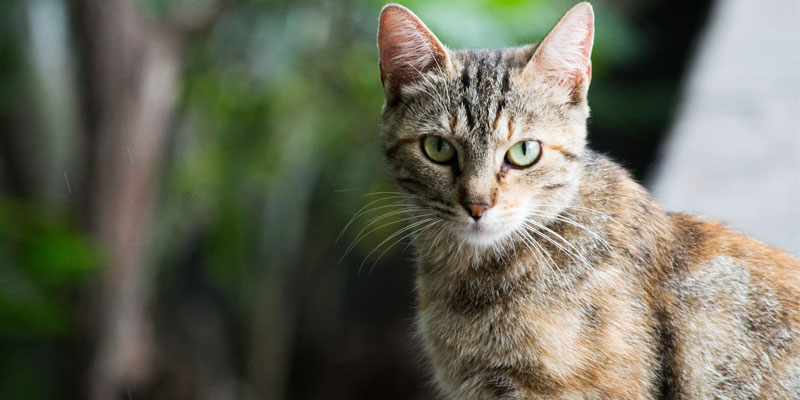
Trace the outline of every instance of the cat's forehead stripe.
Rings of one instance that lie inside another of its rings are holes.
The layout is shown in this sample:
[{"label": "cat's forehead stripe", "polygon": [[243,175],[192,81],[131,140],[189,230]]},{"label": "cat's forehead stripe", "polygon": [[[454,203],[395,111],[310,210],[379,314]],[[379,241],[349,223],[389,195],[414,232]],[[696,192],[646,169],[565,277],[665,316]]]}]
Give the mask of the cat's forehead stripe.
[{"label": "cat's forehead stripe", "polygon": [[464,64],[461,75],[461,81],[462,87],[467,88],[469,87],[470,83],[469,68],[470,62],[469,58],[468,58],[464,60]]},{"label": "cat's forehead stripe", "polygon": [[463,108],[469,133],[474,133],[478,137],[483,137],[496,130],[502,112],[506,106],[506,94],[510,89],[510,75],[509,66],[502,50],[489,51],[472,51],[461,53],[462,61],[462,69],[460,77],[460,86],[462,97],[458,108]]},{"label": "cat's forehead stripe", "polygon": [[508,92],[510,88],[510,72],[508,67],[507,67],[505,68],[504,69],[504,74],[502,82],[501,91],[502,95]]},{"label": "cat's forehead stripe", "polygon": [[470,130],[471,132],[475,126],[475,122],[472,113],[471,108],[472,108],[469,102],[469,101],[465,95],[462,99],[461,106],[465,111],[467,125]]}]

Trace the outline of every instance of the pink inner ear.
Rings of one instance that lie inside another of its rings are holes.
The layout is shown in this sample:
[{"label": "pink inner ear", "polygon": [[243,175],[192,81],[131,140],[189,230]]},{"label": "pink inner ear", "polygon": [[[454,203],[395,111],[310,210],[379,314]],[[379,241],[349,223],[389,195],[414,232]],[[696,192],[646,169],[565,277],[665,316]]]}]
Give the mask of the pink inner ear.
[{"label": "pink inner ear", "polygon": [[[559,71],[558,74],[563,77],[560,83],[571,86],[578,86],[582,83],[584,79],[589,79],[591,76],[591,65],[589,61],[590,57],[592,42],[593,40],[591,28],[587,29],[583,40],[582,40],[574,45],[578,47],[578,54],[580,54],[580,58],[574,60],[577,68],[566,68],[566,70]],[[571,59],[567,66],[572,65]],[[589,25],[592,23],[589,20]],[[579,67],[584,66],[583,69]]]},{"label": "pink inner ear", "polygon": [[593,41],[593,16],[591,8],[579,5],[564,16],[556,25],[543,42],[536,58],[537,69],[553,79],[560,85],[574,87],[578,87],[591,77],[591,69],[590,58]]},{"label": "pink inner ear", "polygon": [[381,14],[378,36],[378,43],[380,51],[380,65],[382,82],[389,76],[397,83],[413,80],[420,73],[443,63],[446,53],[443,47],[438,40],[418,18],[406,9],[396,6],[387,6]]}]

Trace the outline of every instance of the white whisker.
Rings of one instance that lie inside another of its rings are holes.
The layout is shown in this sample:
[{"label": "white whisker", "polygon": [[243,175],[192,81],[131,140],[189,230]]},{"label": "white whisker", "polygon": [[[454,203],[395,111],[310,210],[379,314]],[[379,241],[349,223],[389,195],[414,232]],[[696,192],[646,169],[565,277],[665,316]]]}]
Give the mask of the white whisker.
[{"label": "white whisker", "polygon": [[527,210],[534,215],[553,219],[557,221],[563,222],[570,225],[583,230],[590,234],[592,237],[604,247],[608,249],[610,248],[610,244],[608,242],[604,237],[590,229],[584,225],[579,223],[574,220],[561,215],[543,212],[538,210],[531,209]]},{"label": "white whisker", "polygon": [[[398,243],[410,236],[414,235],[409,244],[420,234],[431,227],[436,225],[436,224],[441,221],[435,220],[433,222],[429,222],[419,229],[412,229],[411,232],[398,239],[384,249],[375,260],[370,268],[369,274],[371,273],[375,266],[385,253],[393,247]],[[375,250],[381,246],[379,245]]]},{"label": "white whisker", "polygon": [[[541,236],[561,250],[576,262],[590,267],[590,264],[583,253],[561,235],[542,224],[532,220],[528,220],[527,222],[532,224],[538,228],[546,231],[559,239],[572,249],[572,252],[548,236],[543,234]],[[535,227],[529,225],[530,229]],[[533,230],[543,233],[535,229]]]},{"label": "white whisker", "polygon": [[362,216],[371,212],[384,208],[403,204],[401,200],[388,205],[383,206],[375,208],[367,208],[376,203],[390,199],[401,197],[399,196],[390,196],[383,198],[379,199],[369,202],[355,213],[344,227],[336,238],[335,243],[338,243],[342,236],[352,223]]},{"label": "white whisker", "polygon": [[340,263],[359,242],[372,233],[385,227],[420,218],[424,218],[433,214],[424,214],[406,217],[377,226],[365,233],[366,230],[372,225],[383,219],[408,212],[410,210],[402,209],[390,212],[374,219],[361,230],[346,249],[341,258]]},{"label": "white whisker", "polygon": [[417,221],[400,229],[382,241],[371,251],[367,255],[359,266],[358,271],[359,276],[360,272],[364,264],[375,251],[376,251],[387,242],[392,239],[405,232],[414,228],[415,227],[428,222],[432,220],[432,218],[428,218],[420,221]]}]

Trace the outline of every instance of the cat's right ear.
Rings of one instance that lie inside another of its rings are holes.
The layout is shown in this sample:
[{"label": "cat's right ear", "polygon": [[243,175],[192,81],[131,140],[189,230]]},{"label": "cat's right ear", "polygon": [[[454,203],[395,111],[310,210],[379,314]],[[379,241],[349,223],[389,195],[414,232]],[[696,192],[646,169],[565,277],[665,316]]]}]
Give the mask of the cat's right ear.
[{"label": "cat's right ear", "polygon": [[378,34],[378,44],[380,55],[380,63],[381,81],[387,96],[390,96],[403,85],[410,83],[422,78],[424,73],[436,68],[445,70],[449,62],[446,48],[415,14],[403,6],[396,4],[388,4],[383,9],[380,15]]}]

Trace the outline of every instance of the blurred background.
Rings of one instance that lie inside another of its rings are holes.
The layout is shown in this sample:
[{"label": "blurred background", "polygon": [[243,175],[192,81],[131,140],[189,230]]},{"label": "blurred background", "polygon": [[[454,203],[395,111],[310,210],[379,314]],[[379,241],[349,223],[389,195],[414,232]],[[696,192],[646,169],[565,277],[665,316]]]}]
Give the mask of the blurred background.
[{"label": "blurred background", "polygon": [[[379,219],[381,212],[357,214],[366,204],[389,205],[394,188],[384,172],[379,133],[382,100],[376,43],[377,17],[384,2],[368,0],[287,1],[167,0],[5,0],[0,3],[0,399],[435,399],[413,330],[413,268],[406,242],[389,236],[402,226],[401,215]],[[668,158],[661,146],[681,105],[682,87],[706,26],[729,3],[609,0],[593,2],[597,16],[591,93],[590,141],[593,147],[616,158],[647,184],[658,169],[656,160]],[[534,0],[473,1],[415,0],[406,2],[450,48],[513,46],[538,41],[574,2]]]}]

